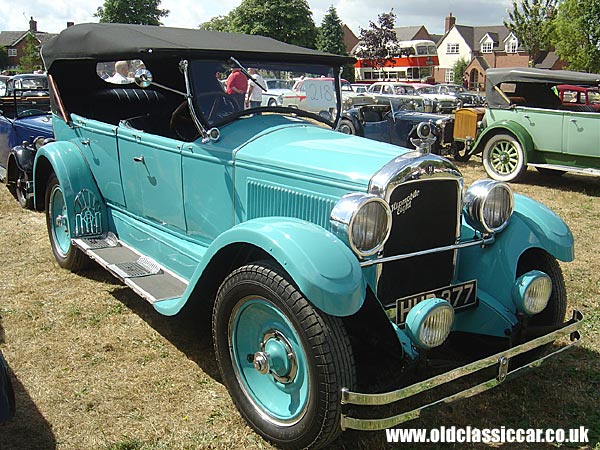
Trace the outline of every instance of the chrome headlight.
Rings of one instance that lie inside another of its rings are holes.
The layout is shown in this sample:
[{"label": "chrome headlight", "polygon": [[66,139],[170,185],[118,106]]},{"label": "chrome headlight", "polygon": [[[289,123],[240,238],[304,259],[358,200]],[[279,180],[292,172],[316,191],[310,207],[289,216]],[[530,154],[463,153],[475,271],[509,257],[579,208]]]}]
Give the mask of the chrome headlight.
[{"label": "chrome headlight", "polygon": [[512,290],[512,298],[519,311],[529,315],[534,315],[540,313],[546,308],[552,292],[552,282],[549,276],[543,272],[537,270],[533,270],[524,274],[517,279]]},{"label": "chrome headlight", "polygon": [[353,251],[360,257],[370,256],[378,252],[384,245],[389,235],[391,227],[391,212],[388,204],[381,198],[371,194],[353,193],[344,196],[337,203],[331,212],[330,221],[334,233],[341,239],[348,244]]},{"label": "chrome headlight", "polygon": [[506,227],[513,212],[514,204],[514,197],[511,189],[506,183],[490,180],[478,180],[469,187],[465,195],[464,200],[463,212],[467,223],[477,230],[485,234],[500,232]]},{"label": "chrome headlight", "polygon": [[442,345],[447,338],[451,330],[454,319],[454,310],[452,306],[448,301],[437,298],[425,300],[419,303],[410,310],[406,319],[406,329],[410,337],[414,344],[421,348],[428,349]]}]

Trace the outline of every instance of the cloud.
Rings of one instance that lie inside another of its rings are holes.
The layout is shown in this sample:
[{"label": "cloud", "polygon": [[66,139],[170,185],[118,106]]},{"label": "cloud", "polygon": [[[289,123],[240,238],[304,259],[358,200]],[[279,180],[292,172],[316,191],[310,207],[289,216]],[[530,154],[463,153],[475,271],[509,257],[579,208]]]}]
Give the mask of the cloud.
[{"label": "cloud", "polygon": [[[371,0],[367,3],[363,0],[309,0],[315,23],[319,25],[331,4],[335,7],[341,20],[358,35],[361,27],[366,29],[371,21],[376,21],[379,14],[390,11],[393,7],[397,16],[396,26],[408,26],[425,25],[430,33],[443,33],[445,18],[450,11],[457,19],[457,23],[464,25],[500,25],[508,16],[505,10],[511,6],[511,0],[429,0],[426,6],[421,2],[404,2],[400,4],[392,0]],[[93,16],[98,7],[103,4],[103,0],[81,0],[77,3],[70,0],[31,0],[16,4],[7,0],[0,0],[0,10],[5,12],[0,18],[0,30],[26,30],[29,26],[29,17],[33,15],[38,24],[38,30],[57,33],[66,27],[67,20],[77,23],[98,21]],[[161,7],[170,10],[168,17],[161,19],[166,26],[193,28],[215,16],[224,15],[240,4],[242,0],[223,0],[216,2],[200,2],[189,0],[162,0]]]}]

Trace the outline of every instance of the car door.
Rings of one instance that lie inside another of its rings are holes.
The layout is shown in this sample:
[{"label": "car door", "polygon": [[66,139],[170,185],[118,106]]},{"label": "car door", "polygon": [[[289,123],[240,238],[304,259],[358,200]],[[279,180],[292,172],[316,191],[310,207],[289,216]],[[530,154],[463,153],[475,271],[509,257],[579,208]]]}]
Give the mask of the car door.
[{"label": "car door", "polygon": [[186,228],[183,206],[181,150],[183,142],[169,138],[148,133],[125,126],[122,122],[117,129],[117,137],[120,156],[120,164],[124,196],[128,211],[139,216],[168,228],[182,230]]},{"label": "car door", "polygon": [[563,116],[564,111],[552,109],[533,108],[523,107],[516,107],[513,113],[517,115],[516,119],[529,133],[533,139],[535,148],[540,151],[553,152],[562,153],[563,133]]},{"label": "car door", "polygon": [[597,112],[565,112],[563,118],[564,141],[563,142],[563,153],[579,156],[600,157],[600,118]]}]

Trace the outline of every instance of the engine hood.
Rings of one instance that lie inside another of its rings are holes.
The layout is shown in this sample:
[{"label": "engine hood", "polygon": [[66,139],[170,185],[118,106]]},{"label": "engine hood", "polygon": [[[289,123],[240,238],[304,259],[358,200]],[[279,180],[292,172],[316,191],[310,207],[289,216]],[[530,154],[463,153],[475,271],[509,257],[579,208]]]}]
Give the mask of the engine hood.
[{"label": "engine hood", "polygon": [[15,126],[20,129],[26,130],[30,135],[34,136],[53,137],[53,130],[52,125],[51,118],[50,114],[46,114],[42,115],[38,115],[19,119],[15,122]]},{"label": "engine hood", "polygon": [[395,157],[409,151],[404,148],[337,132],[311,125],[299,124],[274,128],[239,148],[234,161],[260,166],[278,169],[355,185],[363,188],[367,186],[372,176],[384,165]]}]

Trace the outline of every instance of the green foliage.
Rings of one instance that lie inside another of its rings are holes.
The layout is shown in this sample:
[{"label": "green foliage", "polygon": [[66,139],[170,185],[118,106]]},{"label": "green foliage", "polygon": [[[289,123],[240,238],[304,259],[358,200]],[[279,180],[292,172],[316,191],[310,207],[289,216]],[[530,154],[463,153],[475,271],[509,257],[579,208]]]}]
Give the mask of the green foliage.
[{"label": "green foliage", "polygon": [[339,55],[346,55],[347,53],[344,42],[344,35],[341,21],[334,6],[330,6],[322,21],[317,40],[317,49],[322,51]]},{"label": "green foliage", "polygon": [[223,32],[232,32],[236,31],[232,29],[232,11],[230,13],[224,16],[217,16],[212,18],[208,21],[200,24],[199,28],[202,29]]},{"label": "green foliage", "polygon": [[306,0],[243,0],[241,4],[230,13],[231,21],[231,31],[248,34],[267,36],[283,42],[310,48],[315,48],[315,38],[317,34],[317,29],[314,23],[311,10]]},{"label": "green foliage", "polygon": [[554,23],[555,29],[555,45],[557,55],[568,64],[568,69],[596,73],[600,72],[600,0],[565,0],[560,3]]},{"label": "green foliage", "polygon": [[23,55],[20,59],[19,72],[26,73],[30,73],[43,67],[43,63],[41,58],[39,46],[40,44],[32,33],[28,33],[25,38],[25,43],[22,49]]},{"label": "green foliage", "polygon": [[557,0],[513,0],[512,7],[512,11],[508,11],[510,19],[510,21],[505,21],[504,25],[515,34],[519,41],[520,46],[528,51],[530,59],[530,63],[536,60],[542,50],[548,50],[551,45],[551,41],[553,33],[553,20],[556,9]]},{"label": "green foliage", "polygon": [[379,68],[385,66],[386,62],[393,58],[397,42],[397,37],[394,30],[394,26],[396,15],[391,11],[388,13],[383,13],[378,16],[378,24],[370,20],[368,29],[360,29],[359,42],[360,47],[356,54],[359,58],[371,60],[374,68]]},{"label": "green foliage", "polygon": [[161,25],[160,18],[168,16],[169,11],[165,9],[159,9],[160,4],[160,0],[105,0],[103,6],[98,7],[96,14],[93,15],[99,18],[99,22],[104,23],[122,23],[152,25]]},{"label": "green foliage", "polygon": [[465,59],[466,58],[460,58],[454,63],[453,68],[452,66],[453,72],[454,82],[460,84],[462,84],[463,76],[464,78],[465,71],[470,62]]}]

